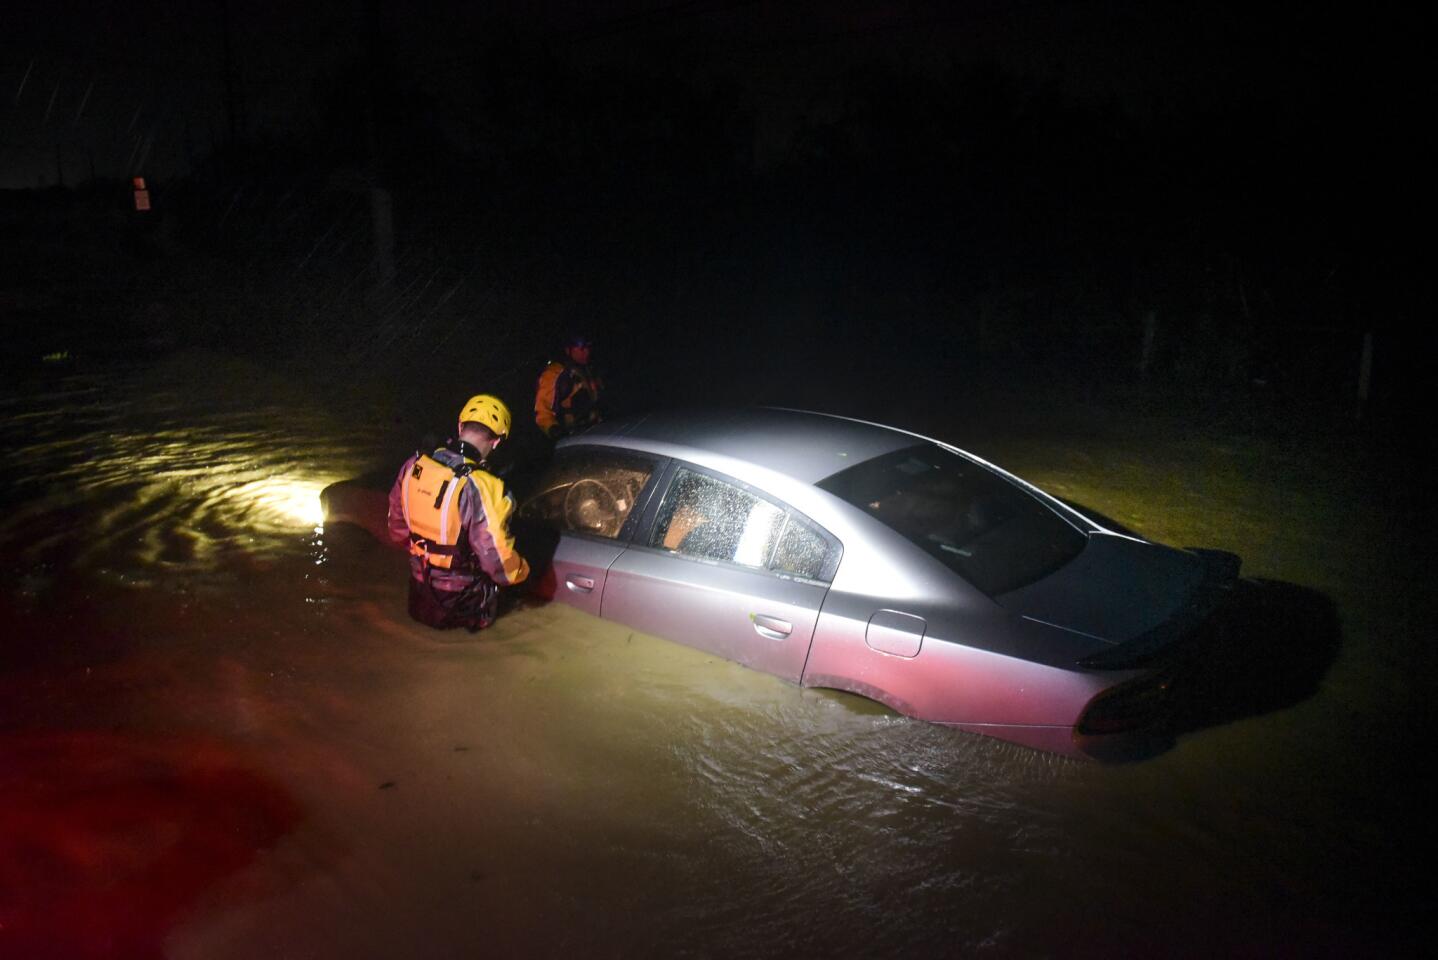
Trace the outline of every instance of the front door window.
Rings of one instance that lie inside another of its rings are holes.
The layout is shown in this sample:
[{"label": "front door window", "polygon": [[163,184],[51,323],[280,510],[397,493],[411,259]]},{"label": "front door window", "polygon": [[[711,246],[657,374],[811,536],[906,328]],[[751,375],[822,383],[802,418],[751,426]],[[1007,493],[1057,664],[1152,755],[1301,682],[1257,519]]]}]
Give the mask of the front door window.
[{"label": "front door window", "polygon": [[654,468],[654,463],[644,458],[601,451],[587,450],[581,453],[562,457],[546,471],[539,485],[539,492],[527,501],[523,513],[525,518],[534,519],[554,529],[612,539],[619,536]]}]

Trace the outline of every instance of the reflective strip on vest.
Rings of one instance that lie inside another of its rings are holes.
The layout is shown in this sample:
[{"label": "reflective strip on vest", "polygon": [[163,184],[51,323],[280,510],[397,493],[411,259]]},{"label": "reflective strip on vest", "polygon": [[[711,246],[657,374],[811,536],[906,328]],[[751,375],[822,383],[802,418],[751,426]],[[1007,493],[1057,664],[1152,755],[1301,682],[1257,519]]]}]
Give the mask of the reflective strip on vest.
[{"label": "reflective strip on vest", "polygon": [[[463,481],[457,482],[447,482],[441,508],[440,543],[447,545],[457,542],[459,530],[455,531],[454,537],[450,536],[451,509],[458,491],[463,485]],[[453,513],[454,519],[458,521],[457,508]]]},{"label": "reflective strip on vest", "polygon": [[410,471],[406,470],[405,478],[401,485],[402,510],[406,526],[412,530],[411,515],[409,504],[409,484],[408,480]]}]

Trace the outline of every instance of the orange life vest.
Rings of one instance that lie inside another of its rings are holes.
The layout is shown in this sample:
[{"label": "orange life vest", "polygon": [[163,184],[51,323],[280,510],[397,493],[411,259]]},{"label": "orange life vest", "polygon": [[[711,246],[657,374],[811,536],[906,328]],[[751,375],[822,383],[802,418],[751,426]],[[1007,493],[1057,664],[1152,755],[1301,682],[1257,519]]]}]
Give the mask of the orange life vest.
[{"label": "orange life vest", "polygon": [[471,482],[468,476],[476,464],[467,459],[462,467],[454,469],[426,454],[420,454],[404,480],[402,493],[405,520],[410,530],[409,553],[422,558],[429,564],[444,569],[458,568],[464,547],[460,541],[463,530],[459,507],[459,494],[464,485]]},{"label": "orange life vest", "polygon": [[[552,360],[540,374],[537,383],[535,405],[535,420],[541,430],[547,433],[557,425],[567,431],[599,421],[596,408],[603,382],[585,368]],[[565,396],[556,396],[559,377],[567,371],[570,378]]]}]

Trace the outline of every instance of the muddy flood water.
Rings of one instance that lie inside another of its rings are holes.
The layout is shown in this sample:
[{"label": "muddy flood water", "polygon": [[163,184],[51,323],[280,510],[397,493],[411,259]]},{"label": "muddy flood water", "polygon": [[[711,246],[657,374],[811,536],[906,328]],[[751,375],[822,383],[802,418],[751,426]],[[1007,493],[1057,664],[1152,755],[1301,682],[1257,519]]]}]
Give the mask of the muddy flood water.
[{"label": "muddy flood water", "polygon": [[321,521],[317,495],[326,484],[398,465],[381,405],[341,404],[260,367],[203,353],[133,365],[63,365],[18,375],[0,387],[0,631],[0,957],[306,958],[556,956],[794,957],[1395,956],[1425,948],[1419,901],[1431,849],[1417,820],[1429,755],[1432,622],[1408,499],[1359,466],[1363,451],[1336,443],[1193,433],[1147,414],[1086,424],[1082,410],[1050,422],[1042,409],[1006,424],[924,426],[1134,530],[1167,543],[1228,549],[1243,556],[1248,619],[1241,640],[1216,653],[1172,749],[1139,763],[1080,763],[910,720],[854,696],[807,689],[554,605],[522,605],[477,638],[432,632],[405,616],[405,559],[358,527]]}]

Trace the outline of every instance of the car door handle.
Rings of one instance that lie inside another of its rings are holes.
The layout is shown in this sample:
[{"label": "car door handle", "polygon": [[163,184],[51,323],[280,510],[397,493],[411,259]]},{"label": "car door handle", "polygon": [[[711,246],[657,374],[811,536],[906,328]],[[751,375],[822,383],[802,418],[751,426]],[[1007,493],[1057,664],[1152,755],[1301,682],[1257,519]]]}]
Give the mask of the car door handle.
[{"label": "car door handle", "polygon": [[760,635],[773,640],[782,640],[792,632],[792,624],[788,621],[767,615],[751,614],[751,618],[755,631]]},{"label": "car door handle", "polygon": [[575,575],[567,577],[565,582],[567,587],[571,590],[576,592],[585,593],[592,592],[595,586],[595,582],[592,578]]}]

